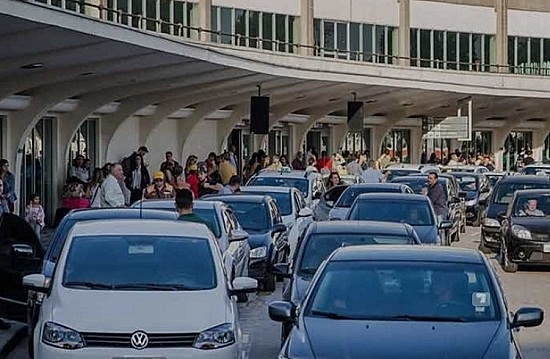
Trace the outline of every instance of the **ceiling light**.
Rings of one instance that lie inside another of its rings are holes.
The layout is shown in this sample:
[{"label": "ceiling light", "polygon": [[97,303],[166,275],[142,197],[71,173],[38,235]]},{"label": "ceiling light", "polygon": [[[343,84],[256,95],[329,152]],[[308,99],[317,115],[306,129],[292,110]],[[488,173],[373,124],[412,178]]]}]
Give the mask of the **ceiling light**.
[{"label": "ceiling light", "polygon": [[375,99],[368,99],[364,101],[364,103],[368,104],[370,103],[374,103],[378,101]]},{"label": "ceiling light", "polygon": [[413,106],[413,102],[405,102],[403,103],[402,104],[403,107],[408,107]]},{"label": "ceiling light", "polygon": [[38,63],[33,63],[21,66],[21,69],[34,69],[41,68],[45,65],[43,63],[37,62]]},{"label": "ceiling light", "polygon": [[327,101],[332,102],[339,100],[338,99],[338,98],[332,98]]},{"label": "ceiling light", "polygon": [[306,95],[302,95],[304,94],[298,96],[294,99],[298,100],[306,98]]},{"label": "ceiling light", "polygon": [[83,72],[85,73],[81,73],[80,76],[84,77],[89,76],[94,74],[94,72]]}]

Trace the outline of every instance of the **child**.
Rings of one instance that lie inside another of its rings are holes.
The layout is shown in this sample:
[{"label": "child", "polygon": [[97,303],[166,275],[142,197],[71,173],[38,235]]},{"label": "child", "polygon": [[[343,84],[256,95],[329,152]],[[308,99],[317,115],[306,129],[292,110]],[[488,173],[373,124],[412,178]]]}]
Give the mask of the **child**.
[{"label": "child", "polygon": [[39,238],[41,237],[41,230],[45,225],[44,221],[44,217],[45,217],[43,208],[40,203],[40,196],[37,194],[33,194],[29,204],[26,208],[26,220],[31,226],[34,230]]}]

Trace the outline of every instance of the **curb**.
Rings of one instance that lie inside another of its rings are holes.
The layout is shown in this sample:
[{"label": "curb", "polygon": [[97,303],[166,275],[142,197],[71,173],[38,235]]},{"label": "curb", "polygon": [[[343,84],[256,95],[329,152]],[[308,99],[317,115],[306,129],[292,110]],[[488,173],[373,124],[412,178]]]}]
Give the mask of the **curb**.
[{"label": "curb", "polygon": [[0,359],[5,359],[17,346],[27,335],[27,326],[23,326],[15,332],[13,336],[6,342],[2,348],[0,348]]}]

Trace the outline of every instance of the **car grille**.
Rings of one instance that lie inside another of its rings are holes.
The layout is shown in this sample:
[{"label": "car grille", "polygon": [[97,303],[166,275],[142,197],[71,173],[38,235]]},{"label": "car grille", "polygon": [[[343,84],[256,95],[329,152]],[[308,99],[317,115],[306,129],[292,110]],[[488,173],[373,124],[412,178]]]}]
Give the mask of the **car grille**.
[{"label": "car grille", "polygon": [[[86,346],[91,347],[104,347],[127,348],[131,348],[131,337],[133,333],[81,333]],[[147,347],[150,348],[186,347],[191,347],[199,333],[147,333],[149,341]]]},{"label": "car grille", "polygon": [[545,242],[550,241],[550,235],[545,233],[541,234],[542,233],[532,233],[532,240],[535,241]]}]

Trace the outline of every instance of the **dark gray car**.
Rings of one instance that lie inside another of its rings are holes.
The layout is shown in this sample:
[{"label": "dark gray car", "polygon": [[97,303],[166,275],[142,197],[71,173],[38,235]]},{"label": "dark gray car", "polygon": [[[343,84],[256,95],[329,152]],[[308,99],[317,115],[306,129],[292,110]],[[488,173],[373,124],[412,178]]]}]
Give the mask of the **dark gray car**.
[{"label": "dark gray car", "polygon": [[330,359],[335,358],[358,359],[369,358],[400,359],[466,359],[520,358],[519,349],[515,339],[515,328],[539,326],[545,314],[539,308],[521,308],[511,318],[496,277],[487,259],[479,251],[465,249],[416,246],[357,246],[337,249],[320,267],[298,312],[293,304],[288,302],[272,302],[269,307],[269,315],[274,321],[294,321],[294,326],[280,353],[279,358],[298,359]]}]

